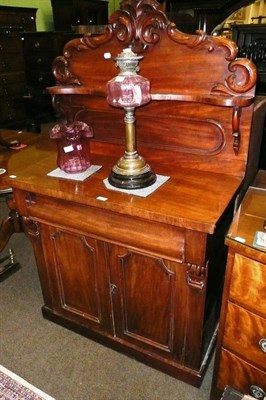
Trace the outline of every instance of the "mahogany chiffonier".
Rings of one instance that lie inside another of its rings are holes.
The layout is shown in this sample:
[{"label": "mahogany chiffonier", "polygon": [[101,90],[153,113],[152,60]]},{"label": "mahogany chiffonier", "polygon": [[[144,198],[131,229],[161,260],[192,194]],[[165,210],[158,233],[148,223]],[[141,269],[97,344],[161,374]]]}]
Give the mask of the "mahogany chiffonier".
[{"label": "mahogany chiffonier", "polygon": [[263,400],[266,394],[266,237],[266,171],[260,170],[253,186],[249,188],[234,218],[231,226],[226,236],[226,243],[229,249],[222,306],[218,339],[211,396],[212,399],[219,399],[226,386],[230,386],[243,393],[254,397]]},{"label": "mahogany chiffonier", "polygon": [[[85,35],[66,44],[62,54],[53,61],[53,69],[56,85],[48,89],[56,109],[68,125],[81,120],[92,127],[94,136],[90,143],[91,163],[102,168],[83,181],[47,176],[56,166],[56,143],[43,142],[30,153],[35,156],[21,169],[9,168],[9,173],[16,178],[5,177],[6,184],[13,188],[14,204],[23,221],[24,229],[32,241],[44,297],[43,316],[110,346],[170,375],[196,386],[200,386],[215,343],[226,260],[225,233],[232,218],[236,199],[247,184],[246,179],[255,175],[259,134],[258,130],[252,130],[255,99],[256,69],[252,61],[237,58],[236,44],[223,38],[209,36],[200,31],[193,35],[181,33],[159,8],[156,0],[122,1],[120,9],[113,13],[104,34],[97,36]],[[151,81],[151,102],[136,110],[136,128],[138,151],[152,167],[156,174],[170,178],[146,198],[108,188],[104,183],[117,159],[124,153],[124,112],[107,104],[106,83],[118,74],[114,58],[129,46],[134,52],[144,57],[140,62],[140,74]]]}]

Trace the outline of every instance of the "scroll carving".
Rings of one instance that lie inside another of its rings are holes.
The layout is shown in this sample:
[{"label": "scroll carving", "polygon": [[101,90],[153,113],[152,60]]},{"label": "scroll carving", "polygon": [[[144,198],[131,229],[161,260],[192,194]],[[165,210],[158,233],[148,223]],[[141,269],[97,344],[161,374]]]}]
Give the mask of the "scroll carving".
[{"label": "scroll carving", "polygon": [[58,56],[54,61],[52,67],[53,74],[56,80],[62,85],[81,86],[82,84],[78,78],[70,72],[69,67],[69,62],[75,53],[83,50],[96,48],[112,39],[113,35],[113,31],[111,25],[106,27],[106,33],[100,36],[93,37],[85,34],[82,38],[73,40],[67,43],[64,49],[64,56]]},{"label": "scroll carving", "polygon": [[237,47],[235,43],[224,38],[220,37],[214,37],[207,35],[207,33],[201,30],[197,30],[195,35],[187,34],[182,32],[177,29],[175,23],[170,23],[167,28],[167,33],[170,38],[177,43],[181,45],[184,45],[190,48],[200,47],[208,51],[208,52],[212,52],[216,49],[220,47],[224,48],[226,52],[225,57],[226,60],[231,61],[235,59],[237,55]]},{"label": "scroll carving", "polygon": [[23,232],[23,228],[21,222],[21,217],[19,213],[17,212],[16,207],[15,200],[13,195],[12,193],[11,197],[7,198],[7,203],[8,207],[10,210],[8,215],[2,219],[0,226],[0,251],[3,251],[13,233],[18,233]]},{"label": "scroll carving", "polygon": [[187,272],[186,270],[187,278],[187,285],[197,290],[202,290],[205,286],[207,278],[207,266],[200,266],[195,264],[189,263],[187,263]]},{"label": "scroll carving", "polygon": [[237,59],[229,64],[228,70],[234,73],[228,77],[224,83],[219,83],[213,87],[211,93],[214,94],[233,95],[238,94],[242,94],[248,91],[253,88],[256,83],[257,77],[257,71],[255,66],[250,60],[246,59]]},{"label": "scroll carving", "polygon": [[34,221],[28,217],[22,217],[25,231],[30,238],[36,240],[34,241],[39,241],[40,239],[40,224]]},{"label": "scroll carving", "polygon": [[60,117],[60,121],[64,123],[71,123],[75,120],[78,120],[78,116],[77,118],[76,116],[79,112],[84,111],[84,107],[77,105],[72,104],[70,96],[65,96],[67,97],[65,98],[69,100],[64,103],[61,103],[61,97],[57,95],[53,95],[52,98],[52,105],[55,110]]},{"label": "scroll carving", "polygon": [[212,88],[211,93],[213,94],[230,95],[241,94],[246,92],[253,88],[256,83],[257,77],[257,73],[256,68],[250,60],[246,59],[236,59],[237,53],[237,47],[235,43],[222,37],[216,37],[208,36],[204,31],[198,30],[195,35],[185,34],[179,31],[173,23],[168,24],[167,32],[169,37],[180,45],[185,45],[190,48],[201,47],[209,52],[212,52],[219,47],[223,47],[226,51],[225,58],[227,61],[231,61],[228,67],[229,72],[233,72],[224,82],[220,82]]},{"label": "scroll carving", "polygon": [[164,31],[168,25],[169,22],[165,14],[158,10],[157,11],[158,3],[154,0],[131,1],[125,0],[122,1],[120,10],[112,14],[110,21],[117,39],[127,45],[131,45],[134,52],[140,52],[144,50],[148,47],[146,46],[155,45],[160,39],[160,31]]},{"label": "scroll carving", "polygon": [[57,57],[54,62],[52,68],[53,74],[56,80],[57,81],[61,83],[63,85],[70,85],[77,86],[81,85],[81,82],[70,72],[68,68],[69,64],[66,53],[65,52],[65,57],[61,56]]},{"label": "scroll carving", "polygon": [[160,40],[163,33],[167,34],[169,38],[178,44],[186,46],[190,48],[198,48],[209,52],[213,52],[219,48],[223,48],[225,53],[225,59],[230,62],[228,66],[229,75],[224,82],[219,82],[211,89],[211,94],[226,95],[242,94],[253,88],[256,82],[257,76],[256,69],[252,62],[246,59],[236,59],[237,53],[237,47],[235,43],[225,38],[209,36],[204,31],[199,30],[193,35],[184,33],[178,30],[173,22],[169,22],[165,14],[161,11],[157,9],[159,5],[156,0],[123,0],[120,6],[120,10],[115,11],[110,17],[105,34],[98,36],[93,36],[85,35],[81,38],[70,41],[64,48],[64,56],[60,56],[55,59],[53,66],[53,73],[57,81],[64,85],[78,86],[82,85],[78,78],[71,73],[69,69],[69,62],[73,55],[77,52],[89,49],[94,49],[114,39],[120,42],[126,46],[132,47],[133,51],[138,53],[143,52],[149,47],[157,44]]}]

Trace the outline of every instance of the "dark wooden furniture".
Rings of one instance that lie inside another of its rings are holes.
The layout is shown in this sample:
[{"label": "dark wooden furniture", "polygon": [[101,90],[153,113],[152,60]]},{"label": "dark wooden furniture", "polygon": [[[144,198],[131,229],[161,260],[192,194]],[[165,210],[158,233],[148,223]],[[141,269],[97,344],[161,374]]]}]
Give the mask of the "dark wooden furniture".
[{"label": "dark wooden furniture", "polygon": [[[11,171],[13,168],[20,169],[24,167],[25,163],[25,159],[33,157],[31,153],[33,149],[33,145],[39,146],[43,138],[33,133],[19,131],[15,131],[8,129],[0,129],[0,164],[1,168],[0,181],[0,195],[7,196],[7,201],[11,212],[1,221],[0,230],[0,254],[5,249],[12,234],[22,232],[23,230],[20,216],[15,209],[15,204],[11,195],[9,198],[10,188],[3,183],[3,177],[7,175],[11,175]],[[15,253],[11,248],[7,253],[0,256],[0,281],[4,279],[9,271],[13,271],[19,267],[19,264],[15,257]],[[26,144],[28,146],[21,149],[13,149],[9,147],[15,142]]]},{"label": "dark wooden furniture", "polygon": [[36,30],[36,14],[37,10],[36,8],[22,7],[18,7],[0,6],[0,24],[1,28],[7,31],[13,30],[18,31],[32,31]]},{"label": "dark wooden furniture", "polygon": [[56,56],[62,54],[64,45],[73,38],[82,36],[71,32],[64,32],[48,31],[46,32],[25,32],[21,34],[21,38],[23,45],[23,52],[25,65],[26,85],[26,89],[23,97],[27,115],[27,126],[30,131],[36,130],[38,132],[41,130],[40,125],[45,122],[54,121],[56,118],[51,102],[51,98],[46,89],[47,87],[56,84],[52,72],[52,62]]},{"label": "dark wooden furniture", "polygon": [[165,0],[165,6],[167,14],[171,20],[175,22],[178,28],[185,32],[192,33],[196,32],[197,29],[202,29],[210,34],[216,26],[224,22],[232,14],[241,8],[251,4],[252,0],[209,0]]},{"label": "dark wooden furniture", "polygon": [[[238,46],[239,50],[239,57],[245,57],[253,61],[256,66],[258,78],[257,77],[256,93],[257,95],[266,96],[266,24],[248,24],[244,25],[242,24],[240,25],[233,25],[232,30],[232,38]],[[261,151],[260,155],[259,168],[266,169],[266,132],[264,128],[264,134],[262,138]]]},{"label": "dark wooden furniture", "polygon": [[[53,70],[57,85],[49,89],[56,109],[68,123],[81,120],[93,126],[94,134],[91,147],[92,163],[103,167],[83,182],[47,176],[56,166],[56,151],[42,144],[25,163],[24,169],[12,169],[15,179],[5,177],[5,183],[13,188],[15,208],[22,217],[24,228],[32,241],[38,267],[44,300],[43,313],[45,317],[93,338],[188,383],[200,386],[215,341],[226,258],[224,235],[232,217],[235,200],[247,183],[245,177],[249,178],[256,173],[256,143],[259,131],[251,133],[255,97],[256,69],[250,60],[236,60],[237,49],[233,43],[222,38],[207,37],[202,31],[195,35],[187,35],[177,30],[157,8],[158,2],[123,1],[120,9],[110,17],[110,25],[105,34],[97,37],[87,36],[70,41],[64,48],[64,53],[53,62]],[[124,151],[124,132],[123,111],[109,106],[106,100],[106,82],[118,74],[113,58],[129,45],[144,57],[140,64],[141,74],[151,80],[152,102],[136,111],[138,149],[157,174],[169,176],[169,180],[147,198],[106,189],[103,180],[108,177],[110,170]]]},{"label": "dark wooden furniture", "polygon": [[266,392],[266,257],[266,248],[258,247],[254,244],[255,232],[266,232],[266,171],[260,170],[253,186],[249,188],[226,236],[226,243],[229,248],[219,332],[211,396],[212,399],[220,399],[221,394],[226,386],[231,386],[235,389],[259,399],[264,399]]},{"label": "dark wooden furniture", "polygon": [[36,8],[12,7],[0,6],[0,52],[1,56],[0,69],[0,126],[5,127],[9,127],[19,125],[20,121],[24,120],[26,115],[22,98],[25,92],[26,83],[25,78],[25,70],[23,52],[23,48],[19,33],[28,30],[36,30]]},{"label": "dark wooden furniture", "polygon": [[64,31],[71,31],[71,27],[78,25],[103,25],[108,23],[108,1],[92,0],[52,0],[51,2],[53,11],[54,27],[55,30]]}]

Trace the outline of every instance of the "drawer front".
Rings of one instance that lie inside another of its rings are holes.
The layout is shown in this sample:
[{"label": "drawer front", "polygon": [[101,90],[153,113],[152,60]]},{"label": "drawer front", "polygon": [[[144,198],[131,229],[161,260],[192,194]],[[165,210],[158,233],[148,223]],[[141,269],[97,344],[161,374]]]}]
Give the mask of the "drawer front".
[{"label": "drawer front", "polygon": [[[27,215],[52,225],[61,227],[69,230],[77,231],[77,221],[79,221],[78,227],[79,233],[91,234],[103,240],[141,250],[148,251],[152,254],[158,255],[164,258],[170,258],[181,263],[185,260],[185,231],[184,229],[139,218],[127,216],[106,210],[53,198],[29,193],[25,193],[26,198],[22,201],[26,203],[27,210],[18,210],[23,215]],[[66,210],[68,210],[68,216],[66,219]],[[19,204],[21,200],[15,201]]]},{"label": "drawer front", "polygon": [[34,52],[36,53],[27,54],[25,60],[26,66],[29,70],[38,68],[41,69],[46,69],[50,71],[51,71],[52,67],[52,63],[55,57],[54,53],[38,53]]},{"label": "drawer front", "polygon": [[28,85],[30,86],[37,87],[41,87],[41,88],[49,86],[53,86],[55,83],[54,78],[52,74],[52,72],[47,71],[29,70],[31,71],[26,71],[27,81]]},{"label": "drawer front", "polygon": [[7,72],[7,73],[10,72],[24,70],[24,60],[22,54],[18,54],[15,56],[5,56],[0,58],[0,73]]},{"label": "drawer front", "polygon": [[17,83],[15,82],[11,84],[7,84],[3,85],[0,83],[0,96],[4,96],[5,95],[9,96],[16,95],[23,95],[25,91],[25,82],[21,82]]},{"label": "drawer front", "polygon": [[23,105],[19,104],[20,105],[16,104],[16,102],[14,98],[5,96],[6,97],[1,98],[0,105],[0,121],[3,123],[7,123],[12,120],[17,119],[17,120],[25,117],[25,111]]},{"label": "drawer front", "polygon": [[42,35],[44,36],[38,35],[27,35],[27,34],[23,36],[24,40],[24,49],[27,53],[36,52],[41,52],[41,53],[53,50],[54,46],[54,35]]},{"label": "drawer front", "polygon": [[20,14],[20,13],[15,11],[15,12],[10,13],[12,12],[1,13],[0,16],[0,25],[5,26],[12,26],[17,28],[22,31],[28,30],[31,31],[35,31],[36,29],[35,17],[35,13]]},{"label": "drawer front", "polygon": [[226,386],[231,386],[235,389],[243,393],[251,395],[261,400],[262,400],[266,392],[266,373],[263,371],[245,362],[231,353],[223,349],[221,353],[221,360],[218,373],[218,379],[217,384],[219,389],[223,391]]},{"label": "drawer front", "polygon": [[230,302],[228,304],[223,342],[223,346],[237,354],[244,359],[250,362],[263,370],[266,365],[266,319],[260,317]]},{"label": "drawer front", "polygon": [[0,86],[11,85],[15,83],[18,84],[22,82],[24,83],[25,81],[25,75],[23,71],[17,71],[19,72],[10,73],[6,73],[0,74]]},{"label": "drawer front", "polygon": [[0,40],[0,54],[1,58],[3,55],[11,54],[16,57],[17,52],[18,53],[22,53],[22,42],[20,38],[21,37],[10,37],[6,36],[8,37],[1,37]]},{"label": "drawer front", "polygon": [[[25,78],[24,72],[15,72],[13,73],[6,73],[0,74],[0,96],[5,96],[20,95],[22,96],[25,92],[26,83]],[[1,101],[3,101],[2,98]]]},{"label": "drawer front", "polygon": [[230,294],[229,296],[231,300],[259,314],[266,319],[266,265],[255,261],[236,253],[235,257],[231,281]]}]

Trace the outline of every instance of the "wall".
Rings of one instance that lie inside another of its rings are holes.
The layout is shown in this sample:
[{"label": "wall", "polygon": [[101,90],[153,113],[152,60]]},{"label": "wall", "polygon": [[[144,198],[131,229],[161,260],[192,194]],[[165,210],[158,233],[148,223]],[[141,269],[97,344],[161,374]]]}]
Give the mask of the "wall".
[{"label": "wall", "polygon": [[[230,24],[231,23],[238,23],[245,24],[258,23],[258,19],[255,19],[260,16],[266,17],[266,7],[265,0],[256,0],[250,5],[241,9],[234,13],[228,18],[226,22]],[[262,18],[262,23],[266,23],[266,18]],[[254,21],[251,19],[255,17]]]},{"label": "wall", "polygon": [[[36,20],[37,30],[42,31],[53,30],[53,19],[51,1],[49,0],[0,0],[0,5],[11,6],[15,6],[28,7],[37,8],[38,10],[36,16],[37,16]],[[109,0],[109,16],[114,10],[119,8],[120,0]]]},{"label": "wall", "polygon": [[36,16],[36,20],[37,30],[40,31],[49,30],[53,30],[53,17],[52,12],[51,1],[49,0],[0,0],[0,5],[11,6],[30,7],[38,9]]},{"label": "wall", "polygon": [[250,23],[258,23],[258,19],[256,19],[252,20],[252,17],[258,18],[256,17],[261,16],[263,16],[264,17],[261,22],[264,23],[266,22],[265,16],[266,16],[265,11],[266,13],[266,7],[265,0],[256,0],[254,3],[247,7],[246,8],[244,16],[245,16],[245,20],[244,22],[249,24]]}]

